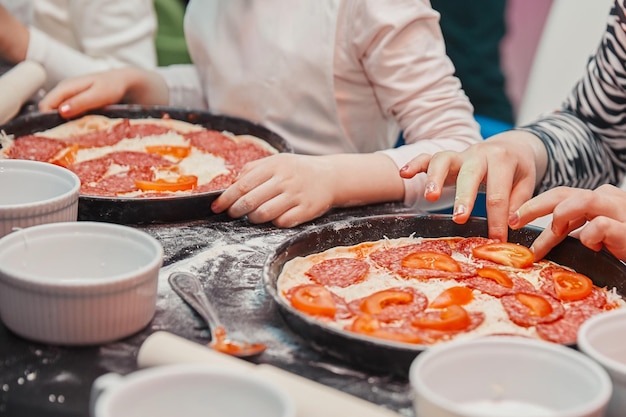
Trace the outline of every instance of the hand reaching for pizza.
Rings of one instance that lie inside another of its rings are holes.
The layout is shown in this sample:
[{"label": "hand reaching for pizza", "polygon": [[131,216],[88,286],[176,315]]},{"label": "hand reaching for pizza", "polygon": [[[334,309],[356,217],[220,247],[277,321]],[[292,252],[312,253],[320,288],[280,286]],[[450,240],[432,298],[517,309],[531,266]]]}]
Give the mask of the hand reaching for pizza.
[{"label": "hand reaching for pizza", "polygon": [[167,105],[169,97],[168,88],[163,79],[155,72],[132,67],[126,67],[63,80],[42,99],[39,104],[39,111],[45,111],[58,110],[60,115],[65,118],[70,118],[81,114],[89,110],[97,109],[110,104],[125,102],[146,105]]},{"label": "hand reaching for pizza", "polygon": [[579,240],[586,246],[593,250],[598,251],[604,246],[614,255],[621,260],[626,260],[626,213],[624,209],[626,205],[626,192],[612,185],[603,185],[594,190],[588,190],[566,187],[558,187],[543,193],[523,204],[512,218],[511,227],[519,228],[540,217],[553,212],[553,219],[550,227],[543,231],[533,244],[536,259],[541,259],[556,245],[564,239],[573,231],[582,227],[576,234]]},{"label": "hand reaching for pizza", "polygon": [[445,151],[432,155],[422,154],[417,156],[401,169],[400,174],[403,178],[410,178],[421,172],[427,172],[425,198],[430,201],[438,200],[445,185],[456,185],[456,195],[453,212],[453,221],[462,224],[467,221],[473,208],[476,197],[482,184],[486,184],[486,191],[489,237],[505,241],[507,237],[509,216],[524,202],[532,197],[537,178],[541,178],[545,170],[546,151],[541,141],[532,134],[522,131],[509,131],[473,145],[463,152]]},{"label": "hand reaching for pizza", "polygon": [[253,223],[273,222],[277,227],[293,227],[322,215],[332,207],[342,207],[368,204],[387,201],[401,201],[404,195],[404,185],[397,173],[397,167],[391,159],[382,153],[360,154],[343,154],[316,156],[281,153],[249,163],[244,167],[236,181],[212,204],[212,210],[217,213],[225,211],[232,217],[248,216],[248,220]]}]

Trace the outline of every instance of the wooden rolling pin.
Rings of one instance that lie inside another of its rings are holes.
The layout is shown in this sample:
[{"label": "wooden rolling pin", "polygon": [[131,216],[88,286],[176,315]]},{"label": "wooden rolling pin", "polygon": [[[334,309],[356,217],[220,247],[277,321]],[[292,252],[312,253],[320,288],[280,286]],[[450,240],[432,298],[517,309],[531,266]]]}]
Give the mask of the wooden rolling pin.
[{"label": "wooden rolling pin", "polygon": [[273,366],[265,364],[256,365],[246,361],[214,351],[206,346],[195,343],[167,332],[160,331],[152,334],[144,342],[139,350],[137,359],[139,368],[180,363],[199,363],[212,364],[217,366],[253,372],[264,377],[282,387],[295,401],[298,417],[318,417],[322,416],[337,417],[355,416],[364,417],[398,417],[399,414],[367,401],[283,370]]},{"label": "wooden rolling pin", "polygon": [[43,67],[39,64],[33,61],[23,61],[12,68],[0,77],[0,124],[4,124],[17,115],[23,104],[37,92],[43,85],[46,79],[46,73]]}]

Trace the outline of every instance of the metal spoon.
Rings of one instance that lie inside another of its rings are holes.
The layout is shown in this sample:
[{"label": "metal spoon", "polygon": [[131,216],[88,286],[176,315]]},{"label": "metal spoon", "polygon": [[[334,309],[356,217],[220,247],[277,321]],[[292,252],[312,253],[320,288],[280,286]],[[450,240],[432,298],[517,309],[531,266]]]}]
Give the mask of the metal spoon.
[{"label": "metal spoon", "polygon": [[197,276],[191,273],[185,272],[174,272],[169,276],[168,280],[173,290],[201,316],[207,324],[211,332],[211,341],[208,346],[220,352],[239,357],[248,357],[258,355],[266,349],[265,345],[261,343],[251,343],[240,341],[236,341],[228,339],[226,330],[221,323],[215,310],[209,301],[204,292],[200,282]]}]

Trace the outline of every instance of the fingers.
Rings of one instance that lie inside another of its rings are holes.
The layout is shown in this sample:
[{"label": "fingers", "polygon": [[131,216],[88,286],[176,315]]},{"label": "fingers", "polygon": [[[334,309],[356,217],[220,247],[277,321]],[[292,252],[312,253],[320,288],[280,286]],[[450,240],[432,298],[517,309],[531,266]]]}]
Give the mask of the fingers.
[{"label": "fingers", "polygon": [[626,260],[626,223],[602,216],[599,216],[590,221],[579,233],[579,240],[586,246],[593,250],[598,251],[604,246],[615,256],[622,261]]},{"label": "fingers", "polygon": [[569,197],[572,193],[572,189],[568,187],[558,187],[540,194],[522,204],[518,209],[516,213],[516,222],[511,221],[511,226],[518,229],[536,219],[552,213],[557,205]]},{"label": "fingers", "polygon": [[437,175],[436,163],[432,163],[432,155],[428,154],[421,154],[414,158],[401,168],[399,172],[402,178],[411,178],[420,173],[427,172],[427,177],[424,195],[427,201],[437,201],[441,196],[442,189],[445,175]]},{"label": "fingers", "polygon": [[621,259],[626,253],[622,253],[626,247],[626,215],[622,209],[626,203],[626,193],[613,186],[606,185],[594,190],[588,190],[565,187],[559,187],[543,193],[523,204],[518,211],[520,225],[526,224],[536,218],[541,217],[552,212],[552,224],[532,243],[538,260],[547,254],[549,250],[575,230],[583,227],[577,234],[582,243],[594,250],[598,250],[604,245],[613,253]]},{"label": "fingers", "polygon": [[265,187],[259,187],[269,182],[272,178],[271,172],[264,170],[263,167],[256,168],[257,164],[251,163],[246,166],[234,183],[230,186],[212,203],[211,208],[215,213],[220,213],[228,209],[228,214],[235,218],[242,217],[258,207],[261,202],[271,198],[279,193],[278,184],[272,183]]},{"label": "fingers", "polygon": [[83,113],[86,111],[102,107],[107,105],[121,102],[126,94],[127,87],[125,72],[121,69],[97,73],[75,78],[67,79],[61,82],[54,88],[40,101],[39,106],[40,111],[45,111],[58,110],[62,117],[69,118]]},{"label": "fingers", "polygon": [[453,211],[453,220],[457,223],[463,224],[467,221],[474,206],[475,201],[479,191],[479,187],[485,178],[487,170],[487,161],[483,158],[478,159],[468,159],[459,169],[456,182],[456,193]]},{"label": "fingers", "polygon": [[78,78],[80,79],[68,80],[63,81],[50,91],[46,95],[39,103],[39,109],[43,112],[59,109],[64,103],[67,104],[68,99],[83,93],[93,86],[93,80],[88,78]]},{"label": "fingers", "polygon": [[414,158],[401,168],[399,172],[402,178],[412,178],[417,174],[422,172],[426,172],[429,165],[431,159],[431,155],[427,154],[420,154]]},{"label": "fingers", "polygon": [[[555,234],[551,227],[546,227],[535,240],[531,246],[531,249],[534,253],[535,257],[535,261],[542,259],[550,252],[550,250],[564,240],[568,235],[567,233],[563,234]],[[580,227],[584,224],[584,220],[583,222],[573,223],[571,224],[572,230],[574,230]]]}]

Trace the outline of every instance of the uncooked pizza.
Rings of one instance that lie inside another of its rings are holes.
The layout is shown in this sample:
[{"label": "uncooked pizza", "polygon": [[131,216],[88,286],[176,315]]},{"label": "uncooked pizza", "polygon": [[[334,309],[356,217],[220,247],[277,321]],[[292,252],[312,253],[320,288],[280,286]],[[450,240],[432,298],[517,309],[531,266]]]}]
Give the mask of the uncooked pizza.
[{"label": "uncooked pizza", "polygon": [[132,198],[161,197],[207,192],[223,189],[230,185],[247,162],[274,154],[279,152],[264,140],[248,135],[240,135],[208,129],[203,126],[169,118],[130,119],[124,118],[111,118],[101,115],[89,115],[31,135],[14,138],[2,134],[1,141],[0,157],[43,161],[63,166],[76,173],[81,180],[81,195]]},{"label": "uncooked pizza", "polygon": [[597,287],[589,277],[547,260],[534,262],[532,251],[522,245],[477,237],[416,238],[406,237],[332,248],[322,252],[292,259],[285,264],[277,282],[278,293],[295,309],[311,316],[328,326],[370,337],[410,344],[432,345],[449,340],[497,334],[511,334],[542,339],[557,343],[570,344],[575,343],[578,328],[589,317],[607,310],[623,307],[625,303],[616,290]]}]

